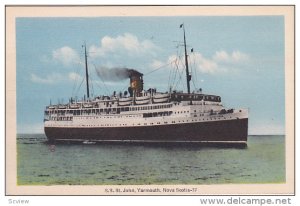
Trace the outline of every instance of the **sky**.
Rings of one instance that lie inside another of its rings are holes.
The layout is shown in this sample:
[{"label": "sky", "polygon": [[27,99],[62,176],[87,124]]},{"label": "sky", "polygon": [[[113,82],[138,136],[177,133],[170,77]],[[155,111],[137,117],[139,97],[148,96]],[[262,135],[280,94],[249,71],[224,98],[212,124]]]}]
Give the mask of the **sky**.
[{"label": "sky", "polygon": [[221,95],[223,104],[228,108],[249,108],[249,134],[285,134],[285,126],[284,25],[284,16],[217,16],[197,16],[193,17],[110,17],[88,18],[16,18],[17,70],[17,133],[43,133],[43,113],[46,106],[50,103],[67,102],[71,96],[80,99],[86,94],[83,43],[87,46],[91,96],[110,95],[115,91],[125,91],[129,84],[129,80],[105,80],[97,75],[96,68],[120,68],[124,67],[138,70],[144,74],[144,85],[145,89],[153,87],[161,91],[168,91],[171,85],[173,89],[186,91],[182,53],[183,49],[183,30],[179,26],[184,23],[186,34],[189,57],[189,63],[192,75],[191,90],[202,88],[203,93]]}]

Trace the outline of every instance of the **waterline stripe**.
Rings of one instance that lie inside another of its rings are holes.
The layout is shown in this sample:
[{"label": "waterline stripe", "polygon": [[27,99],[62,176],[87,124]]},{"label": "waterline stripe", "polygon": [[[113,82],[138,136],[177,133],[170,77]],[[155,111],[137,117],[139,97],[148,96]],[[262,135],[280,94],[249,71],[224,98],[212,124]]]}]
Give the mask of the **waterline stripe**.
[{"label": "waterline stripe", "polygon": [[57,139],[55,140],[62,141],[80,141],[97,142],[140,142],[157,143],[244,143],[246,144],[248,142],[244,141],[165,141],[147,140],[96,140],[90,139],[92,140],[84,139]]}]

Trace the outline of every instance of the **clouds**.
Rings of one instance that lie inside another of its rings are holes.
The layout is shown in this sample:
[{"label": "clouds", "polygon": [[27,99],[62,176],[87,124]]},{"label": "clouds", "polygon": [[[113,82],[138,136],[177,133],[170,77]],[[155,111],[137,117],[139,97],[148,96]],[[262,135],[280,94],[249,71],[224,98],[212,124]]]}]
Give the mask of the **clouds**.
[{"label": "clouds", "polygon": [[[151,41],[146,39],[140,39],[135,35],[126,32],[115,37],[109,36],[105,36],[100,40],[100,44],[93,44],[87,48],[88,62],[89,65],[99,66],[114,67],[140,67],[140,63],[150,62],[162,49]],[[73,68],[77,65],[80,65],[80,67],[84,68],[84,64],[80,61],[85,57],[79,57],[83,54],[80,55],[79,51],[78,51],[67,45],[54,49],[51,53],[51,57],[42,56],[40,61],[46,64],[56,63],[61,64],[60,69],[68,69]],[[42,83],[49,83],[53,81],[46,77],[42,79],[36,76],[32,78],[33,81]],[[56,64],[53,68],[54,70],[58,68]],[[64,73],[64,70],[60,70],[59,73]],[[75,76],[71,74],[71,78],[75,78]]]},{"label": "clouds", "polygon": [[209,58],[204,57],[202,54],[196,52],[196,53],[191,55],[191,61],[193,61],[194,60],[196,68],[201,72],[204,73],[214,74],[230,72],[234,70],[235,69],[242,69],[243,66],[247,64],[249,59],[250,59],[250,55],[244,53],[238,50],[231,52],[231,53],[224,50],[219,50],[221,51],[217,51]]},{"label": "clouds", "polygon": [[234,51],[230,54],[223,50],[219,51],[218,51],[214,54],[213,59],[214,61],[218,62],[235,63],[239,63],[244,62],[248,60],[249,60],[249,56],[246,54],[239,51]]},{"label": "clouds", "polygon": [[66,75],[67,76],[57,73],[52,73],[45,76],[41,76],[34,74],[35,73],[30,74],[30,78],[31,82],[41,84],[54,84],[69,81],[75,81],[83,78],[78,74],[74,72],[71,72]]},{"label": "clouds", "polygon": [[151,64],[150,63],[150,67],[155,69],[158,68],[162,67],[165,63],[159,60],[153,60]]},{"label": "clouds", "polygon": [[[100,41],[99,45],[94,44],[88,48],[89,63],[95,66],[122,67],[131,67],[136,68],[142,72],[146,72],[146,70],[153,70],[161,67],[172,68],[177,67],[184,68],[185,61],[184,56],[170,55],[164,60],[161,58],[157,58],[157,56],[164,56],[168,53],[164,53],[162,49],[151,41],[146,39],[139,39],[136,35],[128,33],[124,33],[114,37],[110,36],[104,36]],[[199,52],[194,52],[189,54],[189,67],[203,73],[214,75],[225,73],[233,70],[242,66],[247,63],[250,57],[249,55],[238,50],[230,52],[223,50],[218,50],[208,57]],[[66,45],[52,51],[51,57],[54,63],[60,63],[62,67],[58,69],[57,65],[53,65],[53,71],[45,76],[39,76],[36,74],[31,74],[30,78],[32,82],[43,84],[53,84],[62,81],[70,80],[75,81],[83,77],[74,72],[66,72],[68,69],[72,68],[76,65],[81,64],[82,70],[84,67],[80,60],[79,52],[71,47]],[[51,64],[51,61],[43,63]]]},{"label": "clouds", "polygon": [[[217,74],[231,71],[231,70],[242,66],[248,62],[250,58],[250,55],[244,53],[238,50],[231,52],[232,53],[222,50],[216,52],[210,57],[206,57],[202,54],[198,52],[194,52],[189,55],[189,63],[190,67],[195,67],[198,71],[202,73],[213,74],[213,75]],[[183,55],[179,57],[175,55],[170,55],[166,61],[153,60],[151,64],[151,68],[156,68],[162,65],[173,64],[184,67],[185,61]]]},{"label": "clouds", "polygon": [[63,46],[63,47],[56,49],[52,51],[51,56],[42,55],[40,59],[42,63],[47,64],[47,66],[51,65],[51,63],[55,62],[60,64],[64,67],[57,67],[56,65],[52,65],[52,69],[45,72],[49,73],[45,75],[38,75],[34,73],[30,73],[30,81],[34,83],[43,84],[49,84],[47,85],[59,83],[66,81],[73,81],[82,78],[78,73],[72,72],[67,73],[62,69],[66,68],[69,69],[70,67],[75,65],[77,64],[81,64],[79,53],[75,50],[68,46]]},{"label": "clouds", "polygon": [[191,62],[192,65],[193,63],[197,70],[203,73],[209,73],[213,74],[221,70],[219,67],[218,63],[214,61],[215,60],[209,58],[205,58],[201,53],[195,52],[190,56]]},{"label": "clouds", "polygon": [[76,81],[83,78],[77,73],[73,72],[69,73],[68,76],[69,80],[74,81]]},{"label": "clouds", "polygon": [[[88,50],[88,55],[91,61],[99,65],[97,66],[105,66],[109,65],[111,67],[127,66],[128,62],[133,62],[136,64],[140,61],[145,63],[148,61],[149,68],[156,68],[174,63],[178,66],[185,66],[180,64],[184,64],[184,56],[179,57],[175,55],[171,55],[165,60],[155,58],[162,53],[162,49],[149,40],[143,40],[132,34],[128,33],[124,33],[115,37],[105,36],[100,40],[100,44],[90,46]],[[215,74],[227,72],[237,68],[247,63],[250,57],[249,55],[238,50],[230,52],[223,50],[218,50],[208,57],[199,52],[194,52],[189,54],[189,64],[202,73],[211,74]],[[65,67],[80,63],[80,57],[77,51],[68,46],[64,46],[60,48],[53,50],[52,55],[53,60],[60,63]],[[48,79],[44,79],[44,82],[52,82]],[[34,77],[33,79],[37,81],[43,82]],[[138,65],[129,65],[129,66],[136,67]],[[134,61],[130,61],[131,58]],[[73,75],[72,78],[76,78]]]},{"label": "clouds", "polygon": [[53,74],[49,74],[44,77],[41,77],[35,74],[31,74],[31,81],[35,83],[46,84],[53,84],[61,80],[62,78],[62,76],[61,75],[56,73],[51,73]]},{"label": "clouds", "polygon": [[64,47],[54,50],[52,53],[53,60],[55,60],[61,63],[65,66],[69,66],[73,64],[79,63],[80,62],[80,58],[78,53],[73,49],[71,47],[65,46]]},{"label": "clouds", "polygon": [[149,40],[139,40],[138,37],[132,34],[128,33],[124,33],[123,35],[118,35],[120,36],[114,37],[106,36],[101,39],[100,45],[92,45],[89,50],[90,56],[93,57],[104,57],[107,55],[114,53],[118,53],[125,54],[129,56],[140,56],[146,54],[148,54],[155,55],[156,51],[160,50],[160,48],[154,44]]}]

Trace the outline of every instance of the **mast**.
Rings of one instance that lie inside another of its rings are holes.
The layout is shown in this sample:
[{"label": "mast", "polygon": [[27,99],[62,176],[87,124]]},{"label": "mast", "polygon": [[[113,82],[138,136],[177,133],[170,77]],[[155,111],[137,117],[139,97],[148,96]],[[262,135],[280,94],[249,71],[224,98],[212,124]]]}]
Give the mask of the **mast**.
[{"label": "mast", "polygon": [[87,56],[86,47],[86,43],[83,45],[85,49],[85,64],[86,74],[86,78],[87,92],[87,99],[89,99],[89,84],[88,71]]},{"label": "mast", "polygon": [[190,94],[190,85],[191,75],[189,73],[188,62],[188,58],[186,46],[186,42],[185,31],[184,24],[182,24],[181,23],[180,28],[183,28],[184,36],[184,40],[185,56],[185,60],[186,72],[187,88],[188,94]]}]

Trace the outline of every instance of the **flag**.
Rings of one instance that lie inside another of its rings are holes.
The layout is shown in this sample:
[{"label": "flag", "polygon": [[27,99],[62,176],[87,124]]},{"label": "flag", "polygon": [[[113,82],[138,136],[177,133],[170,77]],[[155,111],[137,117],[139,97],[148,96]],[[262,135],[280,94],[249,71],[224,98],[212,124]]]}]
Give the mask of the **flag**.
[{"label": "flag", "polygon": [[180,27],[181,29],[183,26],[183,24],[181,24]]}]

